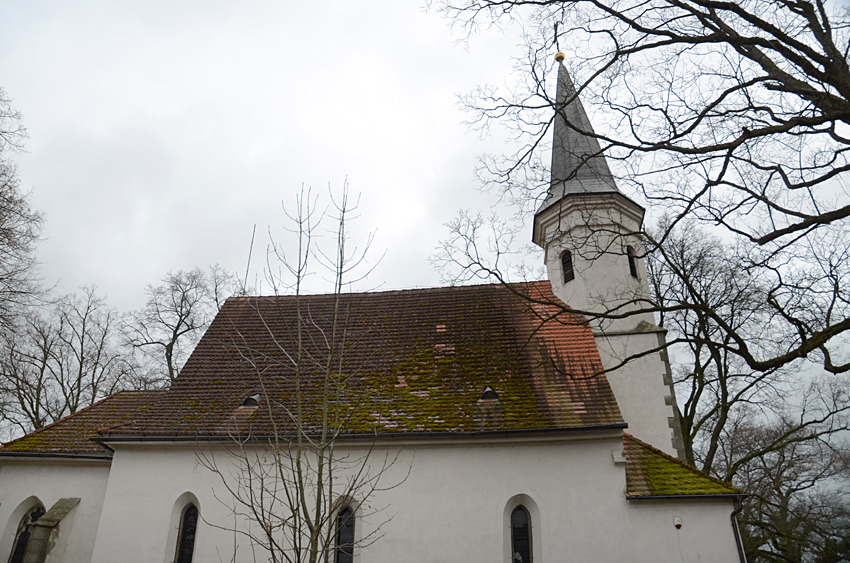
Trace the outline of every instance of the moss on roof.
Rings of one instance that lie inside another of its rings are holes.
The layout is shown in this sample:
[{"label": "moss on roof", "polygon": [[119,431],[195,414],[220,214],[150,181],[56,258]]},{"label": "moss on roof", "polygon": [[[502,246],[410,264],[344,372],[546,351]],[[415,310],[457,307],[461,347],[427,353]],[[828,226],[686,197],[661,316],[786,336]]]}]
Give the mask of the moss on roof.
[{"label": "moss on roof", "polygon": [[[552,295],[548,281],[513,286],[489,285],[345,294],[341,298],[343,342],[335,351],[330,402],[341,421],[337,428],[346,433],[453,432],[597,427],[624,423],[605,375],[593,336],[584,318],[571,312]],[[295,381],[299,384],[303,405],[301,421],[309,429],[321,427],[323,372],[335,304],[333,295],[308,295],[297,301],[294,296],[233,298],[227,301],[187,362],[171,389],[134,423],[116,429],[113,435],[211,436],[233,432],[235,414],[246,397],[262,391],[261,406],[240,429],[258,435],[290,431],[296,406]],[[298,349],[296,338],[300,307],[303,361],[297,379],[292,358]],[[480,406],[477,399],[488,385],[499,394],[498,405]],[[523,291],[530,299],[516,296]]]},{"label": "moss on roof", "polygon": [[643,442],[624,432],[624,451],[627,462],[626,468],[627,494],[628,498],[643,498],[676,496],[741,495],[742,491],[686,464],[679,460]]},{"label": "moss on roof", "polygon": [[67,454],[108,456],[110,452],[90,440],[102,428],[125,423],[145,410],[161,395],[162,391],[121,391],[22,437],[0,446],[0,454]]}]

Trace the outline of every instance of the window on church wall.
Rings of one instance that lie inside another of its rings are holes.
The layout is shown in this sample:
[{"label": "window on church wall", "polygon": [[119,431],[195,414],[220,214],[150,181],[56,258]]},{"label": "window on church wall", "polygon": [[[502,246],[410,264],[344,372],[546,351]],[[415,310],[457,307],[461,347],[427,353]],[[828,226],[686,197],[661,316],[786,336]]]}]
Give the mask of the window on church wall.
[{"label": "window on church wall", "polygon": [[33,524],[46,513],[43,506],[38,504],[24,515],[18,527],[15,538],[12,551],[9,559],[9,563],[23,563],[29,541],[31,534]]},{"label": "window on church wall", "polygon": [[530,517],[528,512],[524,506],[520,505],[513,510],[511,514],[511,537],[512,559],[512,563],[532,563],[531,522]]},{"label": "window on church wall", "polygon": [[355,538],[355,518],[353,510],[347,507],[338,513],[336,521],[336,535],[335,558],[335,563],[353,563],[353,554]]},{"label": "window on church wall", "polygon": [[572,255],[570,251],[566,250],[561,254],[561,262],[563,275],[563,279],[564,283],[570,282],[575,279],[575,275],[573,265]]},{"label": "window on church wall", "polygon": [[199,514],[196,504],[190,503],[183,510],[180,522],[180,529],[178,537],[175,559],[175,563],[191,563],[193,559],[194,548]]},{"label": "window on church wall", "polygon": [[631,246],[627,246],[626,250],[631,277],[638,278],[637,266],[634,248]]}]

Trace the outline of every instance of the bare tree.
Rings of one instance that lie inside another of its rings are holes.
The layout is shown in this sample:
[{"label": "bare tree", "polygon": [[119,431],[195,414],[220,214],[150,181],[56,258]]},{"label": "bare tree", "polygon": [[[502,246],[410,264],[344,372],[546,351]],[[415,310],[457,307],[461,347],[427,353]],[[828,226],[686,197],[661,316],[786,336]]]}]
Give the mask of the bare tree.
[{"label": "bare tree", "polygon": [[29,309],[14,331],[8,331],[2,344],[3,356],[0,360],[0,395],[4,402],[2,414],[5,423],[20,432],[28,432],[66,416],[111,394],[128,384],[134,369],[118,345],[116,328],[117,314],[107,307],[103,298],[96,294],[94,288],[83,288],[81,294],[69,294],[47,307]]},{"label": "bare tree", "polygon": [[[850,427],[850,396],[845,375],[818,377],[811,363],[801,359],[780,368],[757,372],[715,342],[724,333],[715,321],[716,315],[755,346],[771,350],[782,345],[768,329],[771,311],[763,305],[767,297],[760,280],[749,276],[728,246],[691,223],[681,222],[648,259],[649,282],[662,312],[659,323],[667,329],[672,343],[670,355],[676,368],[681,420],[688,461],[701,469],[735,485],[749,494],[741,518],[749,561],[804,561],[820,555],[825,544],[837,541],[848,532],[847,521],[850,498],[839,492],[847,489],[850,454],[844,435]],[[705,303],[706,310],[686,306],[698,300]]]},{"label": "bare tree", "polygon": [[[666,217],[659,228],[648,233],[602,234],[642,238],[655,294],[649,299],[619,299],[582,313],[600,320],[652,313],[668,331],[674,362],[689,461],[753,493],[747,512],[750,553],[754,560],[776,561],[826,558],[816,545],[840,545],[847,500],[829,496],[841,476],[834,468],[845,467],[848,400],[845,379],[821,380],[818,370],[839,374],[850,370],[845,343],[850,322],[847,282],[850,269],[847,238],[850,197],[847,190],[850,111],[850,16],[846,8],[814,0],[750,0],[745,2],[594,0],[446,0],[435,2],[468,37],[483,25],[523,25],[528,48],[519,63],[518,84],[504,92],[484,87],[465,98],[474,123],[484,128],[503,123],[517,141],[514,152],[486,159],[479,170],[484,183],[516,208],[519,225],[546,196],[551,177],[544,163],[556,118],[565,120],[569,131],[595,139],[599,152],[579,158],[571,178],[596,165],[603,154],[622,189],[648,203],[648,212]],[[514,227],[460,215],[439,259],[458,275],[508,279],[507,260]],[[552,63],[554,52],[563,50],[575,87],[564,100],[555,99]],[[566,107],[579,98],[593,116],[594,131],[571,119]],[[830,518],[813,516],[824,497],[835,501]],[[809,531],[793,530],[802,527],[804,508],[819,522]]]},{"label": "bare tree", "polygon": [[191,351],[227,297],[238,292],[235,277],[224,272],[217,264],[207,272],[197,267],[189,271],[168,272],[160,285],[148,285],[146,289],[147,302],[143,308],[128,314],[122,328],[126,343],[141,352],[149,367],[149,374],[144,386],[156,386],[173,382]]},{"label": "bare tree", "polygon": [[252,294],[254,289],[247,284],[247,280],[243,281],[239,279],[236,275],[227,271],[218,264],[210,266],[207,270],[207,277],[209,285],[211,299],[216,311],[220,310],[224,303],[229,297],[236,296],[243,296]]},{"label": "bare tree", "polygon": [[31,208],[26,194],[21,192],[17,169],[9,154],[22,149],[26,135],[26,129],[22,126],[20,113],[13,109],[4,89],[0,88],[0,329],[9,330],[14,323],[14,316],[20,313],[20,309],[40,293],[36,272],[37,264],[35,252],[41,229],[42,215]]},{"label": "bare tree", "polygon": [[[765,349],[720,322],[717,343],[757,372],[778,368],[804,356],[818,361],[827,372],[850,371],[841,336],[850,326],[846,280],[850,272],[846,220],[850,214],[850,195],[847,190],[850,107],[850,70],[847,63],[850,21],[846,8],[815,0],[751,0],[746,2],[594,0],[445,0],[436,3],[466,35],[482,25],[514,23],[524,26],[528,53],[520,63],[518,85],[506,92],[484,87],[465,99],[476,123],[483,127],[504,123],[517,139],[516,151],[484,162],[482,178],[503,197],[529,209],[545,195],[549,177],[543,162],[556,112],[564,115],[552,89],[552,53],[564,50],[576,90],[567,103],[579,96],[592,113],[597,132],[584,130],[579,123],[567,123],[576,132],[594,136],[622,186],[668,214],[667,230],[657,234],[657,245],[683,220],[699,221],[731,242],[743,269],[762,284],[770,317],[770,332],[783,342],[782,348]],[[695,301],[688,306],[701,309],[707,304]]]},{"label": "bare tree", "polygon": [[[764,327],[769,324],[770,311],[763,306],[766,297],[765,290],[759,280],[750,276],[727,246],[696,225],[684,223],[666,237],[664,244],[648,255],[647,266],[649,284],[659,311],[659,325],[668,330],[668,343],[677,373],[675,383],[680,395],[679,406],[687,461],[710,473],[719,447],[720,436],[734,410],[744,405],[777,399],[778,387],[789,384],[790,367],[755,372],[722,344],[729,338],[724,326],[747,338],[753,348],[757,345],[767,349],[777,349],[781,346]],[[705,305],[701,308],[689,306],[697,301]],[[694,446],[697,441],[702,449],[695,453]],[[667,225],[663,221],[658,230],[664,231]],[[725,325],[719,327],[718,316]]]},{"label": "bare tree", "polygon": [[59,347],[58,337],[51,322],[34,311],[30,311],[18,324],[14,333],[7,332],[3,346],[2,377],[3,422],[12,428],[4,428],[4,432],[24,434],[60,418],[64,410],[58,400],[53,387],[50,366],[55,354],[54,350]]},{"label": "bare tree", "polygon": [[[832,417],[823,417],[820,406],[816,402],[795,413],[783,413],[769,421],[750,407],[738,410],[723,432],[717,469],[750,495],[740,517],[748,562],[793,562],[825,560],[840,549],[841,542],[850,535],[850,497],[847,492],[850,481],[850,452],[846,445],[835,439],[840,427]],[[815,397],[822,400],[825,390],[821,388]]]},{"label": "bare tree", "polygon": [[[233,529],[248,538],[253,549],[259,548],[269,562],[329,562],[337,550],[349,557],[356,546],[368,545],[380,536],[380,524],[356,539],[343,531],[354,524],[354,508],[358,523],[378,509],[370,508],[369,497],[382,486],[381,479],[395,460],[394,455],[374,456],[368,440],[364,448],[339,447],[338,439],[347,427],[359,393],[368,392],[350,383],[360,380],[358,370],[347,360],[346,351],[357,344],[347,338],[348,318],[344,292],[356,271],[365,265],[365,254],[371,243],[371,235],[362,250],[349,248],[348,222],[356,208],[345,189],[328,210],[319,211],[309,190],[299,195],[294,213],[286,213],[293,224],[295,243],[291,247],[274,241],[270,244],[268,278],[277,298],[260,298],[253,313],[263,334],[238,334],[233,344],[255,378],[257,394],[249,403],[264,412],[269,428],[257,437],[249,426],[241,428],[235,414],[232,444],[221,450],[208,449],[198,454],[203,465],[220,476],[226,494],[218,499],[233,511],[234,519],[247,521],[247,526]],[[314,263],[327,273],[333,287],[330,295],[306,298],[307,278],[315,274]],[[324,253],[318,242],[323,234],[330,234],[335,244],[333,253]],[[321,232],[321,223],[334,222],[334,231]]]}]

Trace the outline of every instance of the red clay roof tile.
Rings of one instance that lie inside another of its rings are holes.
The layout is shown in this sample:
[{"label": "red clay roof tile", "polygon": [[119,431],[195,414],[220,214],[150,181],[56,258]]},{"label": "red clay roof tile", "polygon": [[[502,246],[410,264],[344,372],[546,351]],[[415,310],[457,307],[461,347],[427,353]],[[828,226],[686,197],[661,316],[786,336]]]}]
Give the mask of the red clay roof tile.
[{"label": "red clay roof tile", "polygon": [[110,452],[89,439],[97,435],[97,431],[108,426],[123,423],[141,413],[152,404],[163,391],[123,391],[106,398],[27,435],[0,446],[0,455],[33,453],[38,454],[64,454],[91,455],[108,457]]},{"label": "red clay roof tile", "polygon": [[[557,304],[547,281],[513,286],[486,285],[350,294],[342,295],[339,303],[340,319],[330,378],[332,413],[344,433],[400,433],[577,428],[623,424],[622,417],[602,369],[594,339],[584,319]],[[228,300],[196,348],[172,387],[149,409],[131,423],[112,430],[112,436],[223,436],[237,427],[257,435],[269,435],[276,429],[291,433],[297,408],[296,382],[302,398],[301,419],[309,431],[317,431],[321,426],[320,408],[335,305],[334,295],[312,295],[300,297],[241,297]],[[478,408],[478,398],[488,385],[499,394],[499,407]],[[260,391],[261,405],[250,417],[239,409],[246,398]],[[296,345],[300,315],[302,346]],[[517,292],[532,296],[531,301],[517,297]]]}]

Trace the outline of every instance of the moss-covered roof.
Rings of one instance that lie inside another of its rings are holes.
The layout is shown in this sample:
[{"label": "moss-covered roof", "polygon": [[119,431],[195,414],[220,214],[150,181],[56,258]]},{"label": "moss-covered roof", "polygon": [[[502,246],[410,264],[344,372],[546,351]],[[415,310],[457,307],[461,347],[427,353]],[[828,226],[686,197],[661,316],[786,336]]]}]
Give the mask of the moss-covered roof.
[{"label": "moss-covered roof", "polygon": [[624,438],[624,450],[626,461],[627,497],[632,498],[646,498],[680,496],[691,497],[725,495],[743,495],[742,491],[690,466],[675,458],[625,433]]},{"label": "moss-covered roof", "polygon": [[[584,428],[624,423],[602,368],[595,342],[585,319],[566,310],[553,296],[547,281],[516,286],[487,285],[351,294],[342,295],[329,387],[332,416],[338,416],[337,426],[344,433],[419,433]],[[302,398],[301,418],[309,429],[318,430],[335,303],[333,294],[302,296],[230,298],[196,348],[172,387],[147,411],[130,424],[112,430],[111,436],[213,436],[245,431],[257,435],[291,431],[293,415],[298,411],[296,384]],[[260,406],[252,410],[242,405],[247,397],[260,393]],[[491,386],[499,400],[479,400],[484,389]],[[299,320],[302,345],[298,346]],[[532,299],[517,297],[519,291]]]},{"label": "moss-covered roof", "polygon": [[89,439],[97,435],[98,429],[124,423],[141,413],[152,404],[161,391],[124,391],[115,394],[39,429],[23,437],[0,446],[0,455],[9,454],[58,454],[87,455],[108,457],[110,452]]}]

